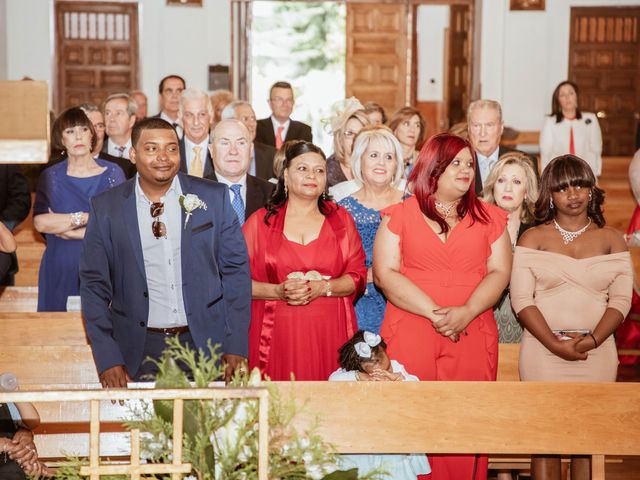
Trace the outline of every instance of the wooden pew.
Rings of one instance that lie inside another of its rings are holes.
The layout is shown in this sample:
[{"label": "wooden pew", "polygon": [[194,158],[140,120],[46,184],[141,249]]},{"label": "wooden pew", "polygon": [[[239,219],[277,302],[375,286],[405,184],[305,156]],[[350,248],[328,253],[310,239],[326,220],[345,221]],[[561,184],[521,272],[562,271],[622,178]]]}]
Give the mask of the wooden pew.
[{"label": "wooden pew", "polygon": [[[560,454],[593,455],[593,480],[605,479],[605,455],[640,455],[640,390],[633,384],[611,383],[414,382],[400,383],[352,382],[279,382],[278,386],[286,397],[289,392],[304,409],[296,421],[298,428],[305,428],[320,420],[318,434],[342,453],[483,453],[491,455]],[[37,441],[41,454],[51,447],[61,449],[60,441],[65,440],[64,447],[71,447],[70,434],[61,437],[53,430],[46,432],[47,426],[71,426],[77,430],[88,429],[88,407],[77,407],[78,403],[46,404],[36,402],[43,420],[43,428],[38,431]],[[126,409],[105,400],[101,424],[108,433],[125,414]],[[109,453],[127,455],[126,433],[117,433],[118,442],[101,441],[103,455]],[[42,385],[48,397],[52,396],[51,387]],[[112,392],[118,398],[126,398],[126,392]],[[105,392],[96,392],[96,398],[105,398]],[[0,402],[7,396],[0,393]]]},{"label": "wooden pew", "polygon": [[36,312],[37,308],[38,287],[12,286],[6,286],[4,287],[0,287],[0,312]]}]

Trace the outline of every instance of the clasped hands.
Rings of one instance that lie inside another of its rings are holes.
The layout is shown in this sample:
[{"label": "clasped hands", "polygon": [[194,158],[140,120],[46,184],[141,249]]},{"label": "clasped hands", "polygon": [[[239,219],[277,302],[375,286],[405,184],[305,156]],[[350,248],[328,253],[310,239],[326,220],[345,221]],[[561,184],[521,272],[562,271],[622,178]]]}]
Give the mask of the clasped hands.
[{"label": "clasped hands", "polygon": [[285,281],[277,285],[276,289],[278,296],[281,300],[286,301],[288,305],[297,306],[306,305],[324,294],[327,288],[325,280],[286,279]]},{"label": "clasped hands", "polygon": [[36,447],[33,441],[33,433],[29,430],[20,427],[12,439],[5,438],[1,440],[5,441],[2,450],[23,469],[23,471],[29,475],[36,476],[49,474],[47,467],[39,461]]},{"label": "clasped hands", "polygon": [[551,350],[554,354],[563,359],[569,361],[586,360],[588,356],[587,352],[596,348],[596,346],[591,336],[585,334],[565,332],[564,335],[572,338],[568,340],[564,340],[556,339]]},{"label": "clasped hands", "polygon": [[448,338],[454,343],[459,341],[461,332],[464,332],[469,323],[473,320],[474,316],[468,306],[464,305],[462,306],[454,306],[442,307],[436,306],[427,317],[431,321],[434,328],[440,334]]}]

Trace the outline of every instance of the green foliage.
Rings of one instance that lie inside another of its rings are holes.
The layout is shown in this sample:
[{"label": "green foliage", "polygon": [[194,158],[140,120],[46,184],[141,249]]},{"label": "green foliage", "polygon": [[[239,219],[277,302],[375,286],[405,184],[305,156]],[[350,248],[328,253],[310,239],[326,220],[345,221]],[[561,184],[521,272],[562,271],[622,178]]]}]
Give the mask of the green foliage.
[{"label": "green foliage", "polygon": [[290,51],[299,56],[296,75],[303,76],[314,70],[325,70],[333,66],[341,66],[344,62],[344,50],[340,43],[344,37],[345,21],[341,5],[337,2],[325,2],[314,4],[304,4],[303,3],[283,3],[276,8],[276,14],[282,19],[286,19],[290,29],[288,37],[294,41]]},{"label": "green foliage", "polygon": [[[258,475],[258,427],[259,409],[257,400],[230,400],[189,400],[184,402],[184,422],[183,461],[193,464],[192,478],[200,480],[239,480],[256,479]],[[269,391],[269,478],[276,480],[340,480],[377,479],[380,472],[371,472],[366,476],[358,476],[358,470],[336,471],[337,457],[332,446],[322,440],[314,428],[299,433],[293,426],[293,420],[300,410],[292,396],[283,397],[275,385],[261,382],[257,368],[248,377],[235,375],[229,386],[234,387],[252,387],[266,385]],[[220,361],[220,355],[209,345],[209,357],[180,344],[177,338],[168,341],[168,347],[157,364],[159,369],[156,381],[157,388],[192,388],[192,384],[177,363],[186,364],[193,373],[193,388],[206,388],[212,383],[222,378],[224,371]],[[172,459],[173,402],[169,401],[143,402],[131,411],[134,420],[125,422],[127,429],[140,429],[143,457],[152,462],[170,463]],[[56,473],[55,478],[61,480],[80,480],[79,469],[87,461],[72,457]],[[118,475],[101,477],[105,480],[121,480],[129,477]]]}]

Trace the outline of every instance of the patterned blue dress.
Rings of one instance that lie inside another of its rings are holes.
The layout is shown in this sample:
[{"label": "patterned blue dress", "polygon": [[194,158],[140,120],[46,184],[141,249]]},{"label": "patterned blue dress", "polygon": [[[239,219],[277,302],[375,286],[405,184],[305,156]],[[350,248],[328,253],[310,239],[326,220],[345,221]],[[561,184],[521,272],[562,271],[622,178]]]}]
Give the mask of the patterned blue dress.
[{"label": "patterned blue dress", "polygon": [[[348,196],[338,202],[338,204],[347,210],[353,218],[362,241],[363,246],[366,256],[366,267],[371,269],[372,263],[372,257],[374,240],[381,221],[380,211],[368,208],[359,203],[353,196]],[[373,332],[378,334],[383,319],[386,307],[386,299],[373,283],[367,283],[364,295],[357,300],[355,304],[355,310],[357,318],[358,328]]]}]

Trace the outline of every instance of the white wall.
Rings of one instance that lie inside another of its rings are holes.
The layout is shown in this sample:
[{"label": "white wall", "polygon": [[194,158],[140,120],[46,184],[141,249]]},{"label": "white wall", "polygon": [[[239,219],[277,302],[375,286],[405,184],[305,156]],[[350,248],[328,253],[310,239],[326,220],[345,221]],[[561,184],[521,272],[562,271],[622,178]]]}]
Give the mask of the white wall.
[{"label": "white wall", "polygon": [[449,7],[445,5],[423,5],[418,7],[416,23],[416,29],[418,50],[417,54],[418,60],[417,101],[442,101],[444,97],[444,70],[445,30],[449,24]]},{"label": "white wall", "polygon": [[545,113],[550,113],[551,95],[556,85],[568,76],[569,35],[570,31],[570,10],[572,6],[638,6],[638,0],[547,0],[545,11],[509,11],[509,0],[491,0],[482,3],[481,74],[481,97],[499,100],[503,107],[505,124],[521,130],[540,130]]},{"label": "white wall", "polygon": [[[223,0],[203,0],[203,8],[187,7],[167,7],[165,0],[139,0],[141,87],[149,96],[149,113],[157,113],[157,91],[159,79],[168,74],[176,73],[184,77],[188,86],[207,90],[208,65],[230,64],[230,2]],[[17,80],[26,75],[39,80],[48,80],[51,87],[54,72],[52,56],[53,50],[53,0],[0,0],[6,3],[6,16],[0,14],[0,40],[3,27],[8,31],[6,71],[2,72],[2,53],[0,50],[0,79]]]}]

